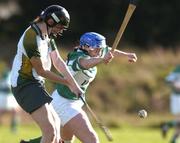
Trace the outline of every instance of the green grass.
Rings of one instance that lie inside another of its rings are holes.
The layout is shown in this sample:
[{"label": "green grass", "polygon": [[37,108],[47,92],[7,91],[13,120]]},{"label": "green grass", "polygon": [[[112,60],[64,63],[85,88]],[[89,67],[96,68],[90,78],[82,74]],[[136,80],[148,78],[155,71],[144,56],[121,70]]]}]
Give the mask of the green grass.
[{"label": "green grass", "polygon": [[[114,140],[112,143],[167,143],[169,140],[172,133],[172,130],[169,131],[168,137],[166,140],[161,137],[161,134],[159,129],[157,128],[150,128],[145,126],[139,125],[140,126],[126,125],[125,124],[120,127],[121,128],[117,128],[111,129],[111,130]],[[37,126],[33,124],[28,124],[30,125],[20,125],[17,133],[16,134],[12,134],[10,131],[9,127],[6,125],[1,125],[0,128],[0,143],[19,143],[19,140],[22,139],[27,139],[37,137],[40,135],[40,132]],[[96,129],[100,139],[100,142],[104,143],[108,143],[108,142],[103,133],[98,129]],[[77,139],[75,142],[76,143],[80,143]]]},{"label": "green grass", "polygon": [[18,142],[22,139],[26,139],[37,137],[40,135],[40,132],[37,126],[33,124],[28,124],[26,125],[20,125],[18,128],[18,132],[16,133],[12,133],[10,130],[9,126],[7,125],[1,125],[0,128],[0,143],[20,143]]}]

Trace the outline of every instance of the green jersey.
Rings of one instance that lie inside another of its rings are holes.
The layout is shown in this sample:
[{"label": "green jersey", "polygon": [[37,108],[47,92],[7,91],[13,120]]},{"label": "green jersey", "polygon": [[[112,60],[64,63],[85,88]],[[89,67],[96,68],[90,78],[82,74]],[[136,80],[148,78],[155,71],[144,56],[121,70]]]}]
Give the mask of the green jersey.
[{"label": "green jersey", "polygon": [[10,95],[12,95],[8,93],[11,93],[10,86],[10,72],[8,71],[4,71],[2,74],[2,78],[0,80],[0,95],[7,95],[5,96]]},{"label": "green jersey", "polygon": [[170,83],[173,93],[179,96],[180,96],[180,90],[174,86],[174,83],[177,82],[179,83],[180,81],[180,65],[179,65],[166,77],[166,81],[169,83]]},{"label": "green jersey", "polygon": [[[91,58],[87,53],[79,49],[77,49],[72,52],[68,54],[67,65],[71,73],[78,84],[85,93],[89,85],[94,79],[97,73],[97,68],[96,66],[88,69],[83,68],[80,64],[80,62],[79,62],[81,58],[87,59]],[[56,87],[59,94],[60,95],[66,98],[75,100],[76,99],[77,99],[76,95],[73,93],[71,91],[66,85],[61,84],[57,84],[57,86]],[[102,52],[101,55],[103,56],[108,52],[108,48],[109,47],[105,48],[100,52]]]}]

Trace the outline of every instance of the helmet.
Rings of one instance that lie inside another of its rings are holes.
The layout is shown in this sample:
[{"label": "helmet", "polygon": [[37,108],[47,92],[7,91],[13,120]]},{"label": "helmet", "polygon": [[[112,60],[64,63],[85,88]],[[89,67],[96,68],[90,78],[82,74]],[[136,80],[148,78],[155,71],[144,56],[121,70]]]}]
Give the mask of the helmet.
[{"label": "helmet", "polygon": [[83,34],[80,39],[80,46],[86,46],[84,45],[94,48],[103,48],[107,46],[106,43],[106,39],[103,35],[93,32],[88,32],[84,34]]},{"label": "helmet", "polygon": [[[57,24],[61,24],[66,28],[68,28],[70,21],[70,17],[68,11],[64,8],[58,5],[52,5],[50,6],[49,6],[43,11],[42,12],[40,15],[40,18],[42,18],[48,26],[52,27],[56,25]],[[54,24],[53,25],[49,25],[47,22],[49,18],[52,18],[54,22]]]}]

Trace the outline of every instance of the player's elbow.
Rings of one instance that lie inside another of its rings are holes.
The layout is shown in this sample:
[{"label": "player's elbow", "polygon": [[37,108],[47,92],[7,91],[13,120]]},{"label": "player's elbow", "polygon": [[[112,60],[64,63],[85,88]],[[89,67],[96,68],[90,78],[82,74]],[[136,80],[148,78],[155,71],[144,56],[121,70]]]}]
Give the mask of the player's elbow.
[{"label": "player's elbow", "polygon": [[43,77],[44,77],[46,72],[43,68],[39,68],[41,69],[36,70],[37,74]]}]

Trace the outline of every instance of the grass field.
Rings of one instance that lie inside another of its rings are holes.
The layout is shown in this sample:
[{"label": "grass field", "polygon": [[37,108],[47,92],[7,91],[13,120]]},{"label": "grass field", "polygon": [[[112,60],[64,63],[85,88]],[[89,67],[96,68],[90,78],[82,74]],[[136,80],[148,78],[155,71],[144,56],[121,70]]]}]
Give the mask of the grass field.
[{"label": "grass field", "polygon": [[[114,139],[115,140],[111,143],[168,143],[170,139],[173,130],[170,130],[170,132],[168,132],[168,136],[166,140],[161,137],[161,133],[160,130],[157,126],[157,124],[160,120],[158,119],[163,118],[163,117],[158,117],[156,116],[150,117],[146,119],[136,119],[134,115],[129,117],[123,118],[120,120],[124,120],[119,126],[118,128],[110,128],[111,131]],[[27,139],[37,137],[41,134],[38,128],[34,123],[31,123],[25,124],[24,123],[19,126],[18,131],[15,135],[11,133],[8,125],[1,125],[0,128],[0,143],[19,143],[20,138],[21,139]],[[103,133],[97,128],[95,128],[99,136],[100,140],[101,143],[108,143]],[[74,143],[80,143],[77,139]],[[165,116],[164,116],[165,119],[167,117]],[[153,127],[152,123],[153,124],[155,125]]]},{"label": "grass field", "polygon": [[[111,129],[114,140],[112,143],[167,143],[169,139],[163,140],[165,139],[162,139],[160,132],[158,129],[153,129],[142,127],[122,126],[124,127],[122,127],[118,129]],[[12,134],[7,126],[1,126],[0,129],[0,143],[18,143],[20,139],[27,139],[35,137],[39,137],[37,136],[41,134],[40,133],[37,127],[33,125],[24,125],[20,127],[18,133],[14,134]],[[108,143],[108,142],[105,137],[100,130],[97,130],[98,134],[99,134],[100,140],[103,143]],[[80,143],[77,139],[75,143]]]}]

